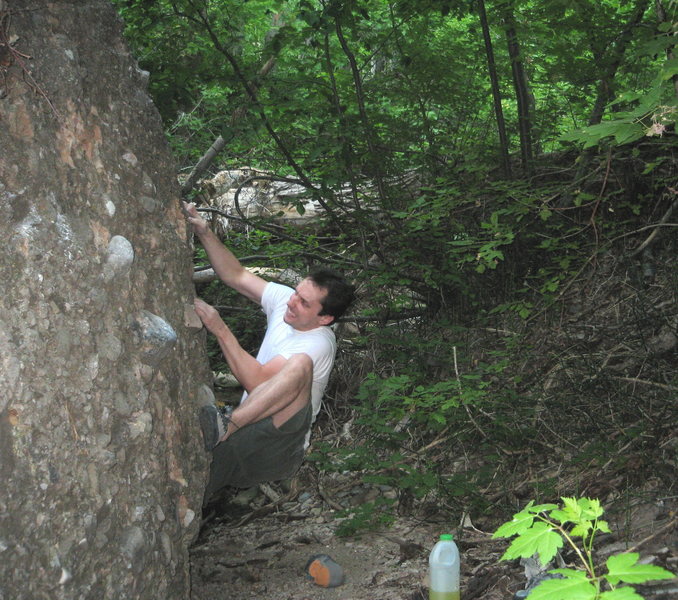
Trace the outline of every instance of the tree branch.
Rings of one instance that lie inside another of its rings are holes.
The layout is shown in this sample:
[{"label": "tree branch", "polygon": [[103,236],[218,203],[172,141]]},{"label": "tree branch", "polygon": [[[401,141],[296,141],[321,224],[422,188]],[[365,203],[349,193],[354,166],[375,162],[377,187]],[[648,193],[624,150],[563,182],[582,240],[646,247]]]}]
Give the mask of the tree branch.
[{"label": "tree branch", "polygon": [[[264,109],[257,97],[257,89],[245,76],[238,62],[235,58],[221,42],[214,30],[207,15],[204,11],[199,11],[199,19],[192,19],[199,23],[207,33],[215,49],[225,57],[231,66],[236,76],[239,80],[251,102],[257,111],[266,129],[288,162],[304,185],[313,190],[317,190],[316,189],[298,164],[294,159],[284,143],[272,126]],[[266,72],[270,71],[271,64]]]},{"label": "tree branch", "polygon": [[181,194],[183,198],[192,190],[198,178],[205,172],[219,152],[224,148],[226,143],[222,136],[220,135],[208,150],[201,158],[192,170],[188,178],[181,188]]},{"label": "tree branch", "polygon": [[[342,49],[348,60],[353,78],[360,117],[365,131],[365,136],[370,155],[374,159],[379,156],[374,143],[374,133],[370,124],[366,109],[361,77],[357,65],[355,56],[349,47],[343,33],[340,15],[335,16],[335,30]],[[383,180],[383,176],[380,163],[376,160],[373,164],[375,171],[375,178],[382,205],[386,205],[387,201]]]},{"label": "tree branch", "polygon": [[654,228],[652,232],[630,255],[630,257],[634,257],[645,249],[653,240],[658,234],[660,228],[666,224],[672,212],[678,205],[678,198],[676,198],[663,216],[661,220],[657,224],[653,226]]},{"label": "tree branch", "polygon": [[[305,242],[281,231],[273,227],[269,227],[261,223],[255,222],[245,217],[236,216],[228,213],[222,210],[210,207],[198,207],[198,212],[207,212],[216,214],[228,219],[232,219],[252,227],[254,229],[269,233],[281,239],[288,241],[304,248],[308,248]],[[338,265],[359,267],[364,268],[363,264],[326,249],[323,249],[324,256],[312,252],[306,251],[297,254],[297,256],[303,256],[320,260],[321,262],[338,264]]]}]

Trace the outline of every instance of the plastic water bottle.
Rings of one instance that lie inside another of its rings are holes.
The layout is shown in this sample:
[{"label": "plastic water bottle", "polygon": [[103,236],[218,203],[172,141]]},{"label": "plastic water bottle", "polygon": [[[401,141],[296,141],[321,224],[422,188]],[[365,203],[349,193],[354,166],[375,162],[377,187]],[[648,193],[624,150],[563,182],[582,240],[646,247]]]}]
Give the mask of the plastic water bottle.
[{"label": "plastic water bottle", "polygon": [[429,573],[430,579],[429,600],[460,600],[459,582],[460,578],[460,559],[458,549],[451,534],[442,534],[429,555]]}]

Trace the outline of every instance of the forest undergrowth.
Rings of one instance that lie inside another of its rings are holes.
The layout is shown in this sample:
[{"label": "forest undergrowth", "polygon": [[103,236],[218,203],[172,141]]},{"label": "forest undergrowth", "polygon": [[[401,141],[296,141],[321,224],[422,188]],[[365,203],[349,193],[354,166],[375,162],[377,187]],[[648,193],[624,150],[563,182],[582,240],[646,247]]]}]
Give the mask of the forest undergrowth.
[{"label": "forest undergrowth", "polygon": [[[632,504],[675,497],[678,471],[678,386],[676,380],[676,274],[670,245],[657,256],[658,271],[650,281],[639,276],[639,267],[609,252],[572,284],[566,298],[529,322],[507,315],[490,326],[467,327],[462,334],[414,324],[404,339],[428,340],[442,335],[452,346],[431,353],[412,347],[411,367],[429,374],[431,385],[417,390],[408,378],[395,374],[396,365],[379,365],[383,373],[392,368],[394,373],[382,381],[365,374],[362,353],[344,349],[330,395],[328,411],[318,425],[316,451],[312,458],[321,470],[355,469],[367,482],[399,488],[398,500],[363,505],[361,514],[352,513],[352,520],[342,525],[346,532],[386,525],[394,513],[414,511],[423,516],[442,511],[462,520],[464,513],[491,525],[532,500],[550,502],[564,496],[599,498],[609,511],[623,513]],[[343,390],[359,388],[358,401],[345,397]],[[444,412],[439,407],[457,395],[453,408]]]},{"label": "forest undergrowth", "polygon": [[[665,184],[675,172],[675,161],[649,181],[628,179],[628,155],[598,171],[578,191],[580,202],[562,210],[556,205],[564,198],[532,201],[529,224],[513,213],[494,222],[491,239],[503,245],[470,248],[476,260],[457,254],[457,264],[443,269],[435,256],[416,262],[427,250],[403,252],[394,262],[399,274],[382,270],[356,272],[362,297],[351,317],[338,327],[340,350],[308,460],[319,475],[347,474],[378,491],[360,505],[338,513],[340,535],[385,527],[399,515],[441,516],[456,522],[468,517],[490,529],[531,500],[550,503],[564,496],[598,498],[609,512],[623,514],[632,504],[677,496],[678,415],[676,271],[674,230],[650,225],[671,214],[677,192]],[[478,196],[444,217],[463,219],[466,232],[470,223],[493,223]],[[432,240],[450,224],[432,213],[435,196],[421,213],[408,212],[409,227],[416,219]],[[255,348],[260,322],[233,311],[225,316]],[[557,177],[530,194],[534,198],[558,186]],[[213,301],[225,303],[220,287],[203,290]],[[488,269],[480,268],[483,252],[497,251]],[[564,171],[553,163],[545,164],[541,177]],[[424,272],[430,283],[425,293],[418,277]],[[568,226],[551,226],[556,213]],[[411,316],[390,318],[398,310]],[[397,490],[395,496],[378,490]]]},{"label": "forest undergrowth", "polygon": [[[308,598],[299,573],[311,550],[330,553],[351,574],[347,584],[334,590],[337,598],[426,598],[426,549],[440,531],[453,531],[463,555],[463,597],[503,600],[532,582],[521,560],[500,561],[513,548],[511,557],[532,557],[539,532],[523,531],[515,542],[491,537],[504,523],[513,533],[516,513],[560,505],[601,507],[607,520],[593,550],[597,562],[607,557],[608,578],[614,581],[615,561],[635,560],[638,549],[665,578],[675,571],[675,541],[678,468],[678,325],[675,217],[678,200],[675,184],[678,167],[672,144],[641,144],[596,156],[576,185],[571,183],[580,170],[570,154],[543,156],[534,181],[496,179],[491,171],[458,172],[408,188],[389,211],[345,215],[344,232],[331,220],[279,231],[270,220],[235,219],[225,241],[249,265],[265,268],[268,276],[302,274],[312,264],[340,265],[358,286],[359,302],[335,328],[339,341],[337,358],[305,463],[292,481],[260,488],[258,498],[231,489],[209,512],[193,556],[195,600],[211,597],[226,581],[230,597]],[[198,292],[216,305],[245,347],[255,352],[265,325],[259,309],[248,307],[217,282],[199,286]],[[674,583],[638,587],[643,597],[668,598],[675,594]],[[592,599],[602,580],[591,571],[585,582],[581,570],[572,575]],[[209,554],[233,553],[234,538],[248,550],[216,568]],[[264,561],[271,575],[250,581],[249,562]],[[572,568],[583,569],[568,546],[557,559]],[[216,344],[210,348],[215,372],[227,370]],[[270,543],[278,549],[273,558],[259,555]]]}]

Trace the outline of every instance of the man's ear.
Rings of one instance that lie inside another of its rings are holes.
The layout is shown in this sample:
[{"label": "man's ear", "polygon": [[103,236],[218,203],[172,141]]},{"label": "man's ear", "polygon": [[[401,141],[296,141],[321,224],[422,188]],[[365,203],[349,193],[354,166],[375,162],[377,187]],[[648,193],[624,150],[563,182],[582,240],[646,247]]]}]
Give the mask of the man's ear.
[{"label": "man's ear", "polygon": [[326,326],[324,325],[329,325],[335,320],[334,316],[330,315],[319,315],[320,323],[321,325]]}]

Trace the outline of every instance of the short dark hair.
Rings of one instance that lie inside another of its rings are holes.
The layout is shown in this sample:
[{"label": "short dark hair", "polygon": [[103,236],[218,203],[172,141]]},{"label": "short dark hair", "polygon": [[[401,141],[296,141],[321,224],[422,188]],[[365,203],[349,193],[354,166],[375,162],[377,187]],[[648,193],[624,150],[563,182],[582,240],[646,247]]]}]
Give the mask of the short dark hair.
[{"label": "short dark hair", "polygon": [[343,315],[355,299],[355,287],[347,282],[343,276],[335,271],[327,268],[316,268],[309,273],[308,278],[317,286],[326,289],[327,293],[321,302],[322,308],[318,315],[329,315],[334,317],[334,322]]}]

